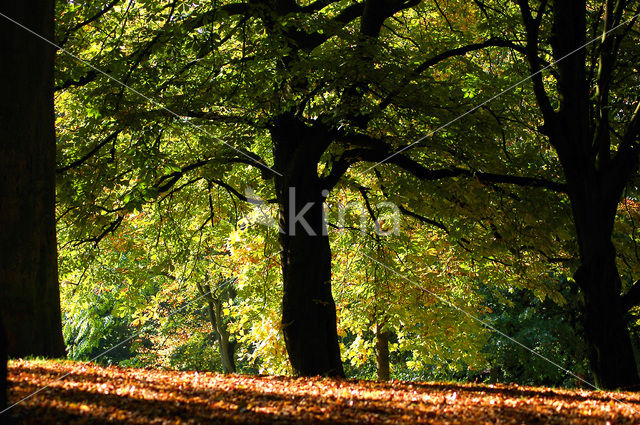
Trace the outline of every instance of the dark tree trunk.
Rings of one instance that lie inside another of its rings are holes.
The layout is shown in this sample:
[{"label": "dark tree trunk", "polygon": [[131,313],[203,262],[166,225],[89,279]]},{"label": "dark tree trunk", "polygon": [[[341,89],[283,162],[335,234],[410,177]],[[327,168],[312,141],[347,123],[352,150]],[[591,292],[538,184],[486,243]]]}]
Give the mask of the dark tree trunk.
[{"label": "dark tree trunk", "polygon": [[[606,203],[600,196],[601,202],[590,205],[571,199],[574,206],[574,217],[579,240],[581,265],[573,276],[582,291],[584,303],[582,315],[586,341],[589,348],[589,360],[596,385],[600,388],[613,389],[628,389],[637,387],[640,382],[632,345],[625,317],[626,313],[621,298],[621,280],[616,264],[616,252],[611,240],[613,224],[615,217],[615,204],[610,207],[608,212],[604,211]],[[597,191],[592,188],[591,194]]]},{"label": "dark tree trunk", "polygon": [[[2,231],[0,238],[0,295],[1,311],[8,335],[10,356],[17,357],[31,355],[50,357],[65,356],[65,350],[62,332],[58,282],[55,216],[55,140],[53,98],[53,67],[55,51],[51,46],[4,18],[0,18],[0,38],[3,44],[0,54],[0,154],[0,224]],[[30,2],[5,1],[0,4],[0,11],[48,39],[53,39],[54,15],[54,0],[39,0]]]},{"label": "dark tree trunk", "polygon": [[[611,82],[616,43],[608,36],[604,36],[599,51],[598,70],[591,83],[596,88],[592,96],[587,71],[588,62],[585,49],[586,35],[587,2],[583,0],[554,1],[550,8],[553,25],[551,43],[556,64],[557,88],[559,105],[556,111],[545,89],[538,56],[541,38],[539,23],[532,17],[529,2],[525,0],[519,0],[527,35],[528,60],[531,66],[534,91],[545,122],[542,129],[555,149],[562,165],[567,184],[578,242],[580,265],[574,276],[583,296],[582,316],[591,369],[597,385],[604,389],[629,388],[638,386],[640,382],[625,317],[626,312],[621,301],[621,280],[616,264],[615,248],[612,243],[612,232],[618,205],[624,189],[638,168],[638,154],[634,141],[637,136],[632,123],[617,149],[612,149],[609,119],[610,108],[608,91]],[[607,1],[606,26],[611,29],[612,8],[624,7],[624,3]]]},{"label": "dark tree trunk", "polygon": [[376,354],[377,374],[378,380],[390,380],[390,370],[389,347],[389,332],[381,328],[381,326],[376,326]]},{"label": "dark tree trunk", "polygon": [[619,293],[615,289],[620,287],[620,278],[615,263],[615,254],[610,243],[594,257],[587,261],[583,261],[574,276],[582,291],[584,298],[583,325],[585,330],[585,335],[589,350],[589,358],[592,372],[597,386],[604,389],[638,389],[640,382],[630,337]]},{"label": "dark tree trunk", "polygon": [[281,256],[284,289],[282,307],[282,323],[286,346],[293,371],[297,376],[344,376],[338,342],[335,305],[331,290],[331,252],[324,219],[324,201],[326,193],[317,174],[317,166],[320,156],[326,147],[326,136],[320,127],[309,128],[290,116],[283,116],[274,121],[271,133],[274,143],[274,168],[284,176],[276,176],[276,194],[279,207]]},{"label": "dark tree trunk", "polygon": [[[578,242],[580,265],[573,276],[583,295],[582,322],[589,351],[590,368],[598,387],[604,389],[634,388],[640,385],[637,368],[626,320],[621,294],[622,285],[616,262],[616,253],[612,241],[612,235],[618,204],[625,185],[623,181],[615,181],[611,176],[601,172],[582,155],[577,154],[568,158],[561,156],[565,175],[569,189],[569,195]],[[567,146],[570,140],[578,139],[578,128],[583,125],[582,121],[566,114],[555,131],[556,137],[555,142]]]},{"label": "dark tree trunk", "polygon": [[[621,299],[621,284],[612,237],[617,208],[628,180],[637,168],[637,153],[629,153],[627,158],[612,158],[609,130],[606,115],[591,115],[592,101],[587,80],[585,50],[581,49],[558,64],[558,90],[560,94],[560,107],[552,120],[550,140],[558,152],[568,186],[579,249],[580,265],[574,276],[583,296],[582,320],[589,351],[590,367],[598,387],[605,389],[629,388],[638,386],[640,382]],[[563,57],[586,43],[586,5],[584,0],[572,0],[554,3],[554,27],[553,48],[555,57]],[[599,92],[611,76],[599,75],[597,82]],[[599,99],[606,104],[607,99]]]}]

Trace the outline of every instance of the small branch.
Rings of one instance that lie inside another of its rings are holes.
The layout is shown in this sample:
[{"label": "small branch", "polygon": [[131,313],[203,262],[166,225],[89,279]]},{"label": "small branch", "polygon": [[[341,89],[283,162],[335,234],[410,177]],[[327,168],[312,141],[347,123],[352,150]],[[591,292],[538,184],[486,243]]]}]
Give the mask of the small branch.
[{"label": "small branch", "polygon": [[97,236],[85,239],[86,240],[79,240],[73,244],[77,246],[83,243],[92,242],[94,243],[94,246],[97,246],[101,240],[109,234],[113,232],[118,229],[122,222],[125,215],[118,215],[115,220],[114,220],[103,228],[102,232]]},{"label": "small branch", "polygon": [[440,222],[423,216],[413,211],[412,211],[401,205],[397,205],[401,213],[407,216],[414,218],[423,223],[428,224],[443,230],[446,234],[450,234],[449,230],[444,224]]},{"label": "small branch", "polygon": [[625,312],[629,311],[631,308],[640,304],[640,280],[636,280],[633,284],[631,288],[623,295],[621,297],[621,301],[622,307]]},{"label": "small branch", "polygon": [[362,186],[358,186],[358,190],[363,198],[367,210],[374,224],[374,228],[376,229],[376,233],[375,240],[379,242],[380,238],[378,233],[380,228],[379,223],[374,210],[369,200],[367,193],[368,189]]},{"label": "small branch", "polygon": [[180,179],[183,175],[189,171],[199,168],[209,163],[213,159],[206,159],[183,167],[179,170],[167,175],[161,177],[155,185],[159,193],[165,192],[175,185]]},{"label": "small branch", "polygon": [[535,96],[544,118],[546,125],[554,125],[556,114],[550,101],[543,82],[542,74],[540,65],[541,61],[538,54],[540,20],[542,16],[546,2],[542,3],[535,19],[533,17],[527,0],[517,0],[519,6],[526,32],[527,42],[524,52],[528,60],[532,77],[531,77]]},{"label": "small branch", "polygon": [[92,150],[79,159],[65,166],[56,169],[56,174],[61,174],[65,172],[82,164],[94,155],[104,146],[115,139],[119,135],[122,130],[116,130],[97,144]]},{"label": "small branch", "polygon": [[65,44],[72,33],[98,19],[113,8],[117,4],[122,0],[114,0],[99,11],[94,15],[79,23],[69,29],[65,31],[64,35],[57,45],[63,46]]},{"label": "small branch", "polygon": [[54,86],[54,91],[58,91],[66,89],[70,87],[81,87],[95,80],[98,76],[98,72],[92,69],[87,72],[84,76],[82,76],[76,80],[70,79],[65,81],[59,85]]},{"label": "small branch", "polygon": [[214,179],[209,179],[209,181],[218,185],[222,187],[242,201],[251,203],[252,204],[264,204],[262,203],[273,204],[277,202],[277,199],[261,200],[262,199],[249,198],[244,195],[230,185],[220,180]]},{"label": "small branch", "polygon": [[378,108],[382,110],[388,106],[398,94],[400,94],[413,79],[431,67],[447,59],[459,56],[463,56],[468,53],[490,47],[507,47],[522,52],[524,48],[510,41],[495,38],[491,38],[481,43],[476,43],[448,50],[426,60],[412,71],[410,75],[404,78],[400,83],[398,88],[390,93],[379,103]]}]

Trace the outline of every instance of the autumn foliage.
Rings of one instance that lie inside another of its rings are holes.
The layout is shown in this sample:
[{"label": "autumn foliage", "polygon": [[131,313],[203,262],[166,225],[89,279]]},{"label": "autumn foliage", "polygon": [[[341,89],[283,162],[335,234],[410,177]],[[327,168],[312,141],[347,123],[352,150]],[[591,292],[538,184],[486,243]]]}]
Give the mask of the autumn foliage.
[{"label": "autumn foliage", "polygon": [[391,424],[603,424],[632,424],[640,422],[640,395],[631,393],[595,392],[584,390],[569,390],[511,385],[492,385],[390,381],[386,382],[266,376],[228,375],[197,372],[181,372],[99,366],[65,361],[21,361],[12,361],[9,366],[10,400],[14,403],[48,384],[45,389],[15,406],[11,414],[25,424],[108,424],[113,423],[136,424],[304,424],[311,423],[344,424],[380,423]]}]

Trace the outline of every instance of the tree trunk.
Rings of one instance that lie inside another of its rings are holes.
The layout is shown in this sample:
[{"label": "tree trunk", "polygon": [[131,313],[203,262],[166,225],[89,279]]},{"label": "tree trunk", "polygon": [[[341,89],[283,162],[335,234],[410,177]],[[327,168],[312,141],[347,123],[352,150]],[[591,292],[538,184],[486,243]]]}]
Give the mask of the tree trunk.
[{"label": "tree trunk", "polygon": [[[0,171],[0,225],[2,229],[0,240],[0,306],[8,337],[9,356],[19,357],[29,355],[59,357],[66,355],[62,333],[57,266],[55,210],[55,139],[53,97],[53,67],[55,51],[51,46],[4,18],[0,18],[0,39],[4,41],[0,54]],[[39,0],[34,2],[6,1],[1,3],[0,11],[48,39],[53,39],[54,17],[54,0]]]},{"label": "tree trunk", "polygon": [[331,290],[331,252],[324,219],[324,201],[326,194],[317,173],[318,161],[326,146],[326,136],[320,128],[310,128],[289,116],[283,116],[276,120],[270,132],[274,142],[274,155],[275,169],[283,175],[276,177],[276,195],[279,207],[281,256],[283,279],[282,324],[286,347],[294,374],[300,376],[344,376],[337,334],[335,305]]},{"label": "tree trunk", "polygon": [[[198,288],[205,297],[207,302],[207,310],[212,328],[217,336],[221,361],[224,373],[236,373],[235,356],[235,342],[231,341],[229,333],[224,322],[222,311],[223,302],[222,297],[218,297],[212,293],[209,284],[202,286],[198,283]],[[226,293],[229,299],[233,298],[229,292],[223,290],[223,294]]]},{"label": "tree trunk", "polygon": [[[583,295],[582,322],[589,351],[590,368],[597,386],[602,389],[636,388],[640,385],[639,377],[628,328],[625,318],[626,312],[623,307],[620,276],[616,263],[616,253],[612,241],[612,235],[617,209],[624,185],[607,178],[607,174],[597,171],[594,165],[578,155],[568,159],[561,157],[568,186],[579,250],[580,266],[573,276]],[[580,124],[567,118],[564,122],[564,145],[568,144],[567,140],[573,140],[566,134],[576,134],[571,130]]]},{"label": "tree trunk", "polygon": [[213,310],[215,317],[216,330],[218,334],[220,351],[224,373],[235,373],[236,369],[234,356],[235,348],[235,343],[230,340],[230,335],[226,327],[222,313],[222,300],[213,298]]},{"label": "tree trunk", "polygon": [[615,265],[615,258],[614,254],[603,252],[601,256],[584,262],[573,276],[582,289],[584,300],[583,325],[585,330],[585,335],[589,350],[589,358],[596,385],[603,389],[637,389],[640,384],[637,368],[630,337],[623,311],[619,294],[613,289],[620,286],[620,278]]},{"label": "tree trunk", "polygon": [[615,209],[608,214],[597,214],[604,208],[601,204],[588,207],[581,205],[573,210],[579,237],[581,265],[574,275],[574,279],[581,289],[584,301],[582,320],[587,344],[589,348],[589,358],[592,372],[597,386],[604,389],[626,389],[637,388],[640,383],[638,372],[621,297],[621,281],[617,267],[615,250],[611,238]]},{"label": "tree trunk", "polygon": [[389,380],[390,378],[389,342],[389,332],[382,329],[382,327],[378,325],[376,328],[376,354],[377,374],[378,380]]},{"label": "tree trunk", "polygon": [[[587,2],[583,0],[554,1],[551,9],[553,24],[550,40],[557,69],[558,109],[554,109],[553,104],[545,90],[538,57],[541,38],[540,29],[531,15],[529,2],[521,0],[520,3],[527,32],[528,48],[535,94],[544,119],[544,130],[560,159],[566,180],[578,242],[580,265],[574,276],[583,296],[582,318],[589,355],[590,364],[597,386],[604,389],[637,387],[640,383],[621,298],[621,280],[616,264],[615,248],[612,243],[612,234],[617,210],[623,190],[637,169],[637,152],[632,149],[627,153],[623,142],[617,149],[612,149],[607,112],[610,108],[607,89],[612,80],[610,60],[616,55],[611,49],[614,44],[608,38],[602,43],[597,76],[589,82],[587,51],[584,47],[587,39]],[[596,85],[595,96],[590,91],[591,85]]]}]

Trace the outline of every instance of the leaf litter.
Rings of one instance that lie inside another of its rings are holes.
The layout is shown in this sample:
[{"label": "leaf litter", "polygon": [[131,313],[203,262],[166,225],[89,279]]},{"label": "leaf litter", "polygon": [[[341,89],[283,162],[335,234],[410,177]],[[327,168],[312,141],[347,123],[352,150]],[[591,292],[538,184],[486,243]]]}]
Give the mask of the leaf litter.
[{"label": "leaf litter", "polygon": [[[281,376],[227,375],[208,372],[186,372],[101,366],[68,361],[16,360],[9,363],[9,400],[14,403],[48,384],[47,388],[12,408],[11,414],[17,423],[30,424],[335,424],[596,424],[640,424],[640,394],[627,392],[608,392],[521,386],[513,384],[468,384],[458,383],[348,380],[323,378],[297,378]],[[59,376],[70,374],[57,382]]]}]

